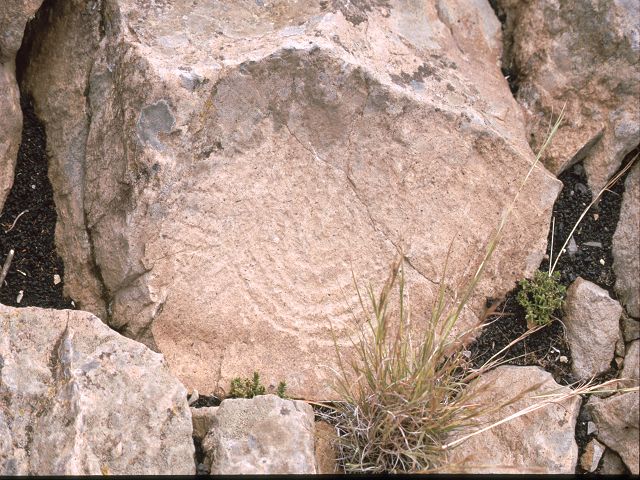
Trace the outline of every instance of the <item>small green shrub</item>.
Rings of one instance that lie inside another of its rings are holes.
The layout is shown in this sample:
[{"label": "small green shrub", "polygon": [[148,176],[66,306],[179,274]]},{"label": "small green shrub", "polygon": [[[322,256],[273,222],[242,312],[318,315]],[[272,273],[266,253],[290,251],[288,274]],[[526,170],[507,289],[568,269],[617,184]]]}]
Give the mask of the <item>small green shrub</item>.
[{"label": "small green shrub", "polygon": [[[261,384],[259,372],[254,372],[252,378],[244,377],[246,378],[237,377],[231,380],[231,387],[228,396],[230,398],[247,398],[249,399],[259,395],[264,395],[266,392],[266,388]],[[286,398],[285,394],[286,390],[286,382],[282,381],[277,385],[276,394],[282,398]]]},{"label": "small green shrub", "polygon": [[535,273],[533,279],[529,280],[525,279],[520,282],[521,290],[517,296],[517,301],[526,311],[526,320],[529,325],[542,325],[550,323],[552,314],[562,307],[566,293],[566,287],[559,283],[560,272],[554,272],[550,274],[540,270]]}]

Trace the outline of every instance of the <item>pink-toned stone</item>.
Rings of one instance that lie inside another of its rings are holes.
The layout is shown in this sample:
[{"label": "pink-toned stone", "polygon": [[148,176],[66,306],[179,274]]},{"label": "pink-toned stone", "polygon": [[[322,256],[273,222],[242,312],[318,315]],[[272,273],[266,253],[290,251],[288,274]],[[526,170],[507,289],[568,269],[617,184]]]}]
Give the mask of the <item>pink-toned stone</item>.
[{"label": "pink-toned stone", "polygon": [[593,283],[579,277],[568,287],[564,308],[564,317],[563,321],[566,327],[567,340],[571,349],[573,362],[572,369],[577,378],[586,379],[608,370],[613,359],[617,341],[619,340],[619,322],[622,312],[622,308],[618,302],[610,297],[607,291]]},{"label": "pink-toned stone", "polygon": [[612,252],[614,260],[613,267],[616,277],[615,289],[627,311],[633,317],[640,318],[640,161],[631,169],[625,181],[625,188],[617,227],[613,237]]},{"label": "pink-toned stone", "polygon": [[[41,39],[34,47],[23,87],[34,96],[37,112],[46,124],[53,185],[59,216],[56,241],[65,265],[65,292],[118,330],[164,353],[173,371],[190,388],[209,395],[235,377],[259,372],[267,385],[286,380],[291,396],[319,399],[332,397],[330,366],[336,366],[332,331],[346,354],[358,300],[351,278],[381,286],[393,259],[404,250],[415,324],[428,317],[450,243],[455,239],[447,275],[448,297],[473,273],[495,227],[514,198],[534,159],[527,142],[521,113],[499,69],[500,27],[487,1],[449,1],[370,3],[308,1],[294,6],[289,2],[176,2],[145,8],[133,0],[110,0],[89,16],[81,0],[71,0],[39,27]],[[502,241],[460,323],[466,328],[476,321],[487,297],[503,294],[538,267],[545,249],[551,209],[560,185],[543,167],[536,167],[518,198]]]},{"label": "pink-toned stone", "polygon": [[588,402],[587,407],[598,429],[597,438],[608,447],[618,453],[631,472],[636,475],[639,473],[639,446],[640,442],[639,427],[640,422],[639,411],[639,396],[637,391],[627,392],[628,393],[617,394],[604,399],[593,397]]},{"label": "pink-toned stone", "polygon": [[21,45],[26,24],[41,5],[42,0],[3,0],[0,4],[0,213],[7,195],[13,184],[14,168],[21,139],[22,125],[22,112],[20,106],[20,95],[15,74],[15,57]]},{"label": "pink-toned stone", "polygon": [[[446,467],[457,473],[502,473],[573,474],[578,460],[578,448],[575,442],[575,425],[581,402],[580,397],[574,397],[557,404],[551,404],[488,430],[467,440],[451,451]],[[545,393],[569,393],[569,387],[562,387],[553,380],[551,374],[538,367],[501,366],[480,377],[470,388],[480,389],[473,401],[492,403],[496,401],[507,402],[524,393],[524,397],[497,411],[483,415],[478,421],[483,426],[499,421],[539,401],[535,396]]]},{"label": "pink-toned stone", "polygon": [[553,173],[559,173],[574,163],[583,159],[592,192],[598,192],[617,169],[626,155],[640,143],[640,78],[637,73],[640,63],[639,31],[640,11],[636,1],[576,0],[568,2],[553,0],[499,0],[498,4],[506,16],[506,29],[507,45],[504,63],[516,71],[519,87],[517,98],[525,111],[531,144],[535,150],[543,144],[547,136],[549,124],[553,124],[561,110],[565,107],[565,121],[543,158],[545,164]]}]

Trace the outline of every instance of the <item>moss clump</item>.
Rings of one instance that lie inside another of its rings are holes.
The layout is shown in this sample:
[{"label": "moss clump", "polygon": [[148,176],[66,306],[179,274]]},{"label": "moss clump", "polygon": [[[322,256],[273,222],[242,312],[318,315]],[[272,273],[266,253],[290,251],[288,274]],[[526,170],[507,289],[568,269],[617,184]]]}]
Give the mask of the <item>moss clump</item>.
[{"label": "moss clump", "polygon": [[[244,377],[246,378],[237,377],[231,380],[231,386],[228,397],[231,398],[247,398],[249,399],[259,395],[264,395],[266,392],[265,386],[261,384],[259,372],[254,372],[252,378]],[[277,395],[282,398],[286,398],[285,394],[286,388],[286,383],[282,380],[278,385],[276,392]]]},{"label": "moss clump", "polygon": [[560,276],[559,272],[554,272],[550,275],[542,271],[537,271],[531,280],[526,279],[519,282],[521,289],[517,296],[517,301],[526,310],[526,319],[529,326],[536,325],[542,325],[550,323],[552,314],[563,306],[567,288],[559,283]]}]

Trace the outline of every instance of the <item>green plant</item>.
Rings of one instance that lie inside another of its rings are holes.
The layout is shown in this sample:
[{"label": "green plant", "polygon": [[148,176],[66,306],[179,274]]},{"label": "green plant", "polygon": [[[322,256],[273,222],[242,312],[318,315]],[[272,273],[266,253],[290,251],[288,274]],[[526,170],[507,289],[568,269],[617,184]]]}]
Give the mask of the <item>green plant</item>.
[{"label": "green plant", "polygon": [[[237,377],[231,380],[231,385],[228,397],[231,398],[247,398],[249,399],[259,395],[264,395],[266,392],[266,388],[261,384],[259,372],[254,372],[252,378],[244,377],[246,378]],[[276,394],[282,398],[286,398],[285,391],[286,393],[286,382],[282,381],[277,385]]]},{"label": "green plant", "polygon": [[[617,379],[595,386],[590,383],[580,385],[573,391],[538,395],[530,405],[489,425],[480,425],[484,415],[516,402],[528,392],[505,403],[495,399],[489,404],[478,401],[479,388],[467,388],[474,379],[503,362],[502,355],[523,338],[544,327],[538,324],[496,353],[482,366],[474,368],[464,349],[464,338],[477,327],[456,334],[454,328],[498,243],[505,225],[518,196],[562,120],[562,113],[498,226],[475,273],[460,295],[447,302],[444,282],[451,246],[444,261],[444,270],[429,321],[417,329],[411,324],[409,308],[405,302],[404,257],[394,264],[388,279],[377,297],[370,285],[367,290],[369,309],[367,308],[354,278],[365,321],[358,322],[359,330],[352,341],[354,356],[346,358],[342,355],[335,336],[334,343],[338,364],[335,389],[342,401],[316,404],[321,407],[316,413],[335,426],[339,435],[336,442],[341,466],[348,472],[382,473],[387,472],[437,472],[446,462],[446,452],[469,438],[523,415],[575,396],[604,391],[603,387],[614,385]],[[397,297],[397,306],[391,301]],[[397,296],[392,295],[397,286]]]},{"label": "green plant", "polygon": [[521,289],[518,293],[516,298],[518,302],[526,311],[526,319],[529,326],[538,325],[544,325],[550,323],[552,314],[562,307],[566,293],[566,287],[559,283],[560,275],[557,271],[550,274],[539,270],[537,270],[531,280],[525,279],[519,282]]}]

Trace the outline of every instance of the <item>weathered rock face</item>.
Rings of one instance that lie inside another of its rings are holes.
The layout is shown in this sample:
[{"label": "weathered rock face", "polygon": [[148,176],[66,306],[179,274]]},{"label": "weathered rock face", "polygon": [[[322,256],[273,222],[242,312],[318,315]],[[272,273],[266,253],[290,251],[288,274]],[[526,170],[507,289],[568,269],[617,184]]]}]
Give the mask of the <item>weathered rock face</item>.
[{"label": "weathered rock face", "polygon": [[4,0],[0,5],[0,212],[13,183],[14,169],[21,138],[22,124],[22,114],[20,106],[20,96],[15,74],[15,57],[21,45],[24,31],[27,21],[35,14],[43,0]]},{"label": "weathered rock face", "polygon": [[[578,460],[578,448],[575,442],[575,424],[579,411],[581,400],[575,397],[558,404],[553,404],[522,416],[475,436],[453,449],[448,463],[455,466],[456,471],[461,470],[466,473],[544,473],[573,474]],[[501,366],[487,373],[475,384],[474,388],[483,388],[478,397],[478,401],[484,402],[507,401],[533,387],[539,385],[523,398],[496,412],[488,414],[480,420],[487,424],[500,420],[538,401],[531,397],[547,392],[560,393],[569,392],[568,387],[562,387],[553,380],[551,374],[537,367]]]},{"label": "weathered rock face", "polygon": [[[520,113],[499,70],[500,27],[487,2],[305,2],[304,7],[281,1],[252,4],[206,0],[195,5],[179,3],[148,8],[132,0],[104,0],[102,9],[89,10],[83,0],[55,1],[49,14],[41,17],[24,86],[34,96],[39,117],[45,121],[52,158],[51,175],[60,216],[56,240],[65,263],[65,291],[83,307],[102,315],[112,326],[164,353],[173,370],[187,386],[208,394],[234,377],[258,370],[269,384],[286,379],[291,395],[320,399],[331,395],[325,365],[334,362],[333,326],[341,348],[346,348],[352,308],[359,308],[351,277],[380,284],[393,257],[403,248],[410,263],[407,267],[416,322],[423,317],[434,296],[448,246],[456,238],[447,281],[451,291],[476,268],[474,264],[533,161]],[[536,168],[519,198],[502,243],[465,317],[471,322],[487,296],[506,292],[538,266],[543,254],[551,208],[560,186],[543,168]]]},{"label": "weathered rock face", "polygon": [[194,449],[191,437],[191,416],[187,405],[185,388],[171,375],[162,355],[153,352],[143,345],[113,332],[97,318],[86,312],[32,308],[16,309],[0,305],[0,475],[90,475],[113,474],[194,474],[195,468],[193,459]]},{"label": "weathered rock face", "polygon": [[616,345],[619,335],[619,322],[622,311],[620,304],[609,296],[606,290],[593,283],[579,277],[567,288],[567,295],[564,307],[564,322],[566,327],[567,339],[571,349],[573,361],[572,369],[577,378],[586,379],[608,370],[613,359]]},{"label": "weathered rock face", "polygon": [[580,459],[580,464],[583,469],[587,472],[594,472],[597,468],[602,457],[605,451],[605,447],[599,442],[595,439],[592,439],[587,445],[583,454]]},{"label": "weathered rock face", "polygon": [[624,362],[624,366],[619,377],[631,380],[631,386],[637,386],[640,382],[640,340],[636,340],[627,346]]},{"label": "weathered rock face", "polygon": [[615,289],[630,315],[640,319],[640,176],[640,161],[635,166],[631,169],[625,181],[625,191],[621,207],[619,220],[613,237],[612,250],[614,261],[613,266],[616,277]]},{"label": "weathered rock face", "polygon": [[640,96],[640,79],[637,74],[640,63],[640,10],[635,2],[616,0],[579,0],[568,2],[559,2],[555,0],[499,0],[499,4],[506,14],[506,34],[509,39],[505,62],[514,68],[518,75],[519,89],[516,97],[527,113],[527,126],[532,144],[536,147],[544,142],[550,122],[554,121],[566,102],[566,119],[543,160],[552,172],[559,173],[572,164],[583,159],[591,188],[595,193],[604,186],[607,180],[619,167],[624,156],[640,143],[640,109],[637,100]]},{"label": "weathered rock face", "polygon": [[313,410],[306,402],[285,400],[273,395],[264,395],[249,399],[227,399],[222,402],[214,418],[208,434],[202,444],[206,457],[205,462],[210,465],[210,474],[316,474],[316,468],[314,452],[314,417]]},{"label": "weathered rock face", "polygon": [[640,421],[639,410],[639,393],[635,391],[616,395],[603,399],[592,397],[587,405],[592,417],[598,428],[597,438],[608,447],[616,451],[633,474],[639,474],[639,445],[640,441],[639,428]]}]

